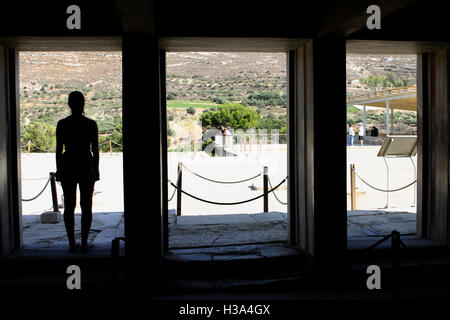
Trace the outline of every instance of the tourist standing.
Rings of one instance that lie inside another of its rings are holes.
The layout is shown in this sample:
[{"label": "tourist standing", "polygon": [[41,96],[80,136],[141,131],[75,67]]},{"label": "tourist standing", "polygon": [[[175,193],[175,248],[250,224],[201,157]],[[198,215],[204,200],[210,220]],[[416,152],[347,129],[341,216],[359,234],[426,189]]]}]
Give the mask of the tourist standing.
[{"label": "tourist standing", "polygon": [[376,126],[373,126],[370,132],[370,136],[374,137],[378,137],[378,130]]},{"label": "tourist standing", "polygon": [[349,146],[353,146],[353,144],[355,133],[353,128],[351,124],[349,124],[349,130],[348,128],[349,138]]},{"label": "tourist standing", "polygon": [[364,132],[365,130],[362,124],[363,123],[360,123],[358,129],[358,134],[360,145],[361,146],[363,145],[364,139]]},{"label": "tourist standing", "polygon": [[73,252],[77,250],[78,245],[75,240],[75,230],[74,213],[76,205],[76,191],[78,185],[80,192],[80,205],[82,213],[81,218],[81,251],[84,252],[88,250],[88,238],[92,220],[92,200],[95,182],[99,180],[99,160],[98,127],[95,121],[84,116],[84,110],[85,102],[84,95],[78,91],[74,91],[69,94],[68,100],[68,104],[71,110],[71,115],[58,121],[56,131],[56,180],[61,182],[64,196],[64,221],[69,243],[69,251]]}]

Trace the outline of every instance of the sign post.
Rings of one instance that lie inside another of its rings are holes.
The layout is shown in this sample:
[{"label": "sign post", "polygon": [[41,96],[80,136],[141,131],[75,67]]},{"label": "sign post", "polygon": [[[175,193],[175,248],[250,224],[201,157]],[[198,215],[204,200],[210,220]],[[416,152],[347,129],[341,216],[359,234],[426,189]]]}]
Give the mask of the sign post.
[{"label": "sign post", "polygon": [[[389,166],[386,158],[392,158],[409,157],[414,167],[414,178],[417,179],[416,165],[414,163],[412,157],[417,154],[417,136],[411,135],[412,136],[401,135],[396,136],[386,136],[383,144],[381,147],[377,156],[383,158],[385,162],[387,170],[387,190],[389,190]],[[416,204],[416,196],[417,188],[415,184],[414,193],[414,207]],[[386,208],[389,208],[389,191],[385,193],[387,193],[387,203]]]}]

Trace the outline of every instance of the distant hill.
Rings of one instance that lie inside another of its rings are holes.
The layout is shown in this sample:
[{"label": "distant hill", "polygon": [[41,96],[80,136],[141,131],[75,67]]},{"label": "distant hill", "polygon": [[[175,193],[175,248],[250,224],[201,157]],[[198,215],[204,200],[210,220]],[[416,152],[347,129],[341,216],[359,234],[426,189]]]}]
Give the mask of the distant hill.
[{"label": "distant hill", "polygon": [[416,67],[417,55],[393,55],[389,56],[375,55],[347,55],[347,64],[346,68],[347,82],[347,91],[351,92],[356,89],[365,89],[370,90],[366,84],[362,84],[359,80],[362,78],[366,78],[372,75],[376,77],[384,76],[385,78],[388,74],[392,74],[395,79],[404,79],[409,80],[412,84],[416,84]]},{"label": "distant hill", "polygon": [[251,93],[266,91],[282,94],[286,92],[286,53],[256,53],[212,52],[191,52],[185,53],[173,52],[167,54],[167,93],[173,93],[177,100],[211,100],[216,97],[234,101],[241,101]]},{"label": "distant hill", "polygon": [[[120,52],[20,52],[21,126],[36,121],[40,121],[56,125],[57,120],[69,114],[67,103],[67,94],[73,90],[80,90],[86,95],[86,114],[98,121],[101,133],[108,134],[120,122],[122,107],[122,66],[121,62],[122,56]],[[241,102],[253,94],[264,92],[274,93],[282,95],[286,93],[286,53],[191,52],[173,52],[167,54],[167,92],[172,100],[196,100],[220,102],[224,100]],[[366,85],[360,83],[358,79],[373,75],[377,76],[391,73],[397,78],[405,78],[415,82],[416,56],[379,56],[373,55],[365,56],[347,55],[347,85],[349,89],[368,89]],[[285,110],[275,107],[259,107],[263,116],[266,112],[285,113]],[[183,115],[182,104],[172,104],[168,106],[175,108],[172,114],[175,118]]]},{"label": "distant hill", "polygon": [[97,120],[99,125],[100,133],[109,133],[119,122],[117,118],[121,118],[122,102],[122,68],[120,52],[20,52],[19,60],[20,104],[21,126],[37,121],[54,125],[57,121],[70,113],[67,103],[68,93],[74,90],[82,91],[85,95],[86,101],[85,114]]}]

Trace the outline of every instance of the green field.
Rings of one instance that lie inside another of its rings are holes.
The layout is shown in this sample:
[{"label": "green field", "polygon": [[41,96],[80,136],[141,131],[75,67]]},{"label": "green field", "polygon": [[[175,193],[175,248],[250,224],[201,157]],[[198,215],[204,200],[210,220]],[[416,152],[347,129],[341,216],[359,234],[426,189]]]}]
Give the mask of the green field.
[{"label": "green field", "polygon": [[186,109],[190,107],[197,108],[211,108],[219,106],[218,104],[213,102],[207,101],[198,101],[178,100],[167,100],[167,108],[184,108]]}]

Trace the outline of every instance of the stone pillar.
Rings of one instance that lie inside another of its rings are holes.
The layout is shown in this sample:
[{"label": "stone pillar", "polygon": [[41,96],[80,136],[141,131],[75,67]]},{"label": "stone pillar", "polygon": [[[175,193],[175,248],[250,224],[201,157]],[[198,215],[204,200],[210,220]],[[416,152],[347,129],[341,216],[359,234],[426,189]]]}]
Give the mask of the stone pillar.
[{"label": "stone pillar", "polygon": [[[123,36],[123,163],[126,254],[130,269],[130,275],[150,275],[145,280],[150,282],[158,278],[158,272],[163,251],[163,216],[162,191],[163,187],[162,158],[162,139],[166,139],[166,135],[162,133],[162,118],[160,103],[160,54],[157,36],[148,35],[132,35]],[[144,137],[149,137],[147,149],[142,143]]]},{"label": "stone pillar", "polygon": [[449,209],[450,193],[449,187],[450,179],[449,144],[450,138],[449,125],[450,115],[449,111],[450,105],[449,100],[450,50],[443,50],[435,52],[422,54],[418,60],[418,172],[417,231],[420,237],[429,239],[445,245],[450,245],[450,213]]},{"label": "stone pillar", "polygon": [[[346,136],[346,42],[344,38],[336,37],[322,37],[306,43],[300,48],[290,53],[288,66],[289,70],[289,109],[289,125],[290,135],[288,155],[290,161],[289,172],[289,212],[290,242],[305,251],[319,265],[339,264],[345,254],[347,241],[346,226],[347,213],[346,200]],[[329,144],[329,128],[336,129],[336,143]],[[337,84],[330,87],[329,83]]]},{"label": "stone pillar", "polygon": [[[346,230],[347,222],[346,172],[346,42],[344,37],[324,37],[314,40],[313,52],[314,104],[314,253],[325,266],[332,261],[339,261],[345,252],[347,244],[347,234]],[[333,128],[338,124],[337,135],[341,138],[335,143],[329,144],[328,131],[323,128]],[[331,88],[327,83],[335,83]],[[336,107],[329,108],[332,105]]]},{"label": "stone pillar", "polygon": [[20,174],[19,123],[19,109],[17,103],[19,101],[18,92],[18,52],[13,49],[8,49],[0,46],[0,257],[6,256],[14,249],[20,248],[22,241],[21,194],[21,185],[19,181]]}]

